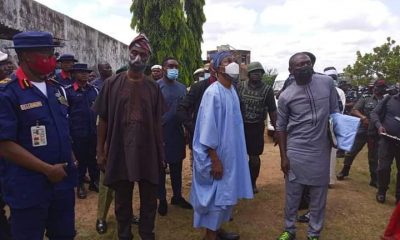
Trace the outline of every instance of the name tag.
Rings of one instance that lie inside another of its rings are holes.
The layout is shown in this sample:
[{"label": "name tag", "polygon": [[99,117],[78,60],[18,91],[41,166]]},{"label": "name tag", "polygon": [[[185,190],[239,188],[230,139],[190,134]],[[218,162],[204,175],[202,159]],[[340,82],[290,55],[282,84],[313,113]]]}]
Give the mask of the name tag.
[{"label": "name tag", "polygon": [[47,139],[46,130],[45,126],[41,125],[37,125],[39,126],[33,126],[32,125],[31,130],[32,146],[35,147],[46,146],[47,144]]},{"label": "name tag", "polygon": [[41,101],[36,101],[38,102],[34,102],[20,105],[20,108],[22,111],[31,109],[36,108],[44,106],[43,105]]}]

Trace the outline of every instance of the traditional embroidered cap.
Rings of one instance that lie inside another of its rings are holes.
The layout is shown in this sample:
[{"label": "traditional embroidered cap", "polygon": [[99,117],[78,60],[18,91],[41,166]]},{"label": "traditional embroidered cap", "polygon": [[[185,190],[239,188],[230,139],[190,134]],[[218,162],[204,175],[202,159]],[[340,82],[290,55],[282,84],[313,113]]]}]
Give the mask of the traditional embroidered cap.
[{"label": "traditional embroidered cap", "polygon": [[78,64],[74,64],[70,71],[77,71],[90,72],[93,70],[89,69],[88,70],[88,65],[86,64],[80,63],[76,63]]},{"label": "traditional embroidered cap", "polygon": [[151,68],[151,70],[156,69],[160,69],[161,71],[162,67],[161,65],[153,65]]},{"label": "traditional embroidered cap", "polygon": [[146,50],[151,54],[152,52],[152,50],[149,39],[147,38],[145,34],[141,33],[138,36],[133,39],[129,46],[129,50],[131,50],[132,47],[137,47],[142,48]]},{"label": "traditional embroidered cap", "polygon": [[59,45],[54,43],[52,34],[48,32],[28,31],[26,32],[22,32],[17,34],[13,36],[13,45],[15,46],[10,47],[6,47],[9,48],[19,49],[40,48],[45,48],[62,47]]},{"label": "traditional embroidered cap", "polygon": [[7,60],[8,58],[8,54],[4,53],[5,52],[0,51],[0,62],[3,61]]},{"label": "traditional embroidered cap", "polygon": [[75,55],[69,54],[64,54],[60,56],[57,60],[57,62],[69,61],[78,62],[77,58],[76,60],[74,56]]}]

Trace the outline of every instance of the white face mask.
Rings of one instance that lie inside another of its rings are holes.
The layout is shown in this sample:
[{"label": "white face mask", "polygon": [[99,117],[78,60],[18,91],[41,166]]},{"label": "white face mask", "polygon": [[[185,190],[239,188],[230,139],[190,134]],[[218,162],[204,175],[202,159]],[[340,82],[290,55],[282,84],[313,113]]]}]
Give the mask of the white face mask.
[{"label": "white face mask", "polygon": [[203,77],[199,77],[198,80],[201,81],[205,80],[205,78]]},{"label": "white face mask", "polygon": [[225,67],[225,73],[229,75],[230,77],[234,79],[238,79],[239,75],[239,65],[237,63],[233,62],[231,63],[226,66]]},{"label": "white face mask", "polygon": [[205,73],[204,76],[204,80],[208,80],[210,77],[210,73]]}]

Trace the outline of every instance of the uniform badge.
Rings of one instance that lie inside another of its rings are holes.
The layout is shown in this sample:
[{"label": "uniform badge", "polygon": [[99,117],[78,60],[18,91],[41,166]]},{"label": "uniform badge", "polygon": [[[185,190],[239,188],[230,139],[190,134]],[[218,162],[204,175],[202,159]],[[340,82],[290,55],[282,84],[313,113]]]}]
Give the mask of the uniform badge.
[{"label": "uniform badge", "polygon": [[44,125],[35,125],[37,126],[33,126],[32,125],[31,130],[32,146],[35,147],[46,146],[47,144],[47,138],[46,129]]},{"label": "uniform badge", "polygon": [[55,94],[56,97],[59,102],[60,103],[66,106],[69,106],[67,101],[65,97],[64,97],[58,90]]},{"label": "uniform badge", "polygon": [[41,101],[36,101],[38,102],[34,102],[20,105],[20,109],[23,111],[35,108],[42,107],[43,105]]}]

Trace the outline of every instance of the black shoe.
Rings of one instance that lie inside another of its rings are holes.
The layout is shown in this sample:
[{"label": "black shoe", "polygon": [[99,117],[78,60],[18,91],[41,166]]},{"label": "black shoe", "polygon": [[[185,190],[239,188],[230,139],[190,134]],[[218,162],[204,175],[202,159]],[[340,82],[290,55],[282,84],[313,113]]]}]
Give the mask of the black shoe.
[{"label": "black shoe", "polygon": [[218,237],[222,240],[238,240],[240,239],[240,235],[237,233],[232,232],[228,232],[222,229],[219,229],[217,232],[217,237]]},{"label": "black shoe", "polygon": [[176,205],[182,208],[187,209],[193,209],[192,205],[188,202],[182,197],[172,197],[171,199],[171,203],[172,205]]},{"label": "black shoe", "polygon": [[344,180],[345,177],[349,176],[350,166],[346,165],[344,165],[342,170],[337,174],[337,180],[341,181]]},{"label": "black shoe", "polygon": [[99,192],[99,187],[98,183],[94,182],[90,183],[88,190],[89,189],[91,191],[93,191],[97,193]]},{"label": "black shoe", "polygon": [[103,234],[107,232],[107,224],[105,220],[101,220],[99,218],[96,222],[96,230],[99,234]]},{"label": "black shoe", "polygon": [[158,213],[162,216],[166,216],[168,211],[168,205],[166,200],[160,200],[159,203],[158,209]]},{"label": "black shoe", "polygon": [[377,193],[376,196],[376,200],[377,202],[382,204],[385,203],[386,199],[386,195],[385,194]]},{"label": "black shoe", "polygon": [[257,194],[259,191],[257,187],[255,186],[257,185],[253,185],[253,194]]},{"label": "black shoe", "polygon": [[132,220],[132,224],[138,225],[140,221],[140,218],[134,215],[133,214]]},{"label": "black shoe", "polygon": [[80,199],[86,199],[87,195],[86,188],[85,190],[84,184],[82,184],[78,186],[77,191],[77,197]]},{"label": "black shoe", "polygon": [[307,223],[309,222],[309,218],[310,212],[308,212],[303,215],[301,215],[297,217],[297,221],[301,223]]},{"label": "black shoe", "polygon": [[377,188],[378,187],[376,181],[371,180],[369,184],[369,186],[371,186],[375,188]]}]

